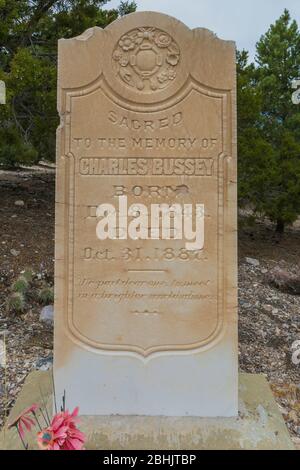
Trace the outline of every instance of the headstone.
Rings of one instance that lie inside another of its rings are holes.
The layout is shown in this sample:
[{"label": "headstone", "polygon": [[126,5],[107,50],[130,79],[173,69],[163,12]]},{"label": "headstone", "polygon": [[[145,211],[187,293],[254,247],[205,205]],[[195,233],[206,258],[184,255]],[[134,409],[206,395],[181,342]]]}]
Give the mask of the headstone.
[{"label": "headstone", "polygon": [[0,81],[0,104],[6,104],[6,89],[5,82],[1,80]]},{"label": "headstone", "polygon": [[79,406],[83,415],[235,416],[238,408],[237,341],[236,172],[236,96],[235,47],[233,42],[220,40],[212,32],[200,28],[192,31],[176,19],[154,12],[133,13],[104,28],[91,28],[77,38],[59,41],[58,106],[61,122],[58,132],[57,161],[55,339],[54,374],[57,400],[65,393],[68,407]]}]

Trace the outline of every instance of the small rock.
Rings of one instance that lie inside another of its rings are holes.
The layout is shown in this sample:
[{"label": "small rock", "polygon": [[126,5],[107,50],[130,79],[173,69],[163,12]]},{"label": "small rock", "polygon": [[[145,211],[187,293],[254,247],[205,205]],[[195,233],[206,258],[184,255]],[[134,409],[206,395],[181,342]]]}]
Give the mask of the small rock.
[{"label": "small rock", "polygon": [[16,200],[15,203],[16,206],[24,206],[25,204],[23,200]]},{"label": "small rock", "polygon": [[270,305],[263,305],[263,309],[268,312],[271,312],[272,310],[272,306]]},{"label": "small rock", "polygon": [[266,277],[267,282],[273,287],[275,287],[279,290],[293,295],[300,295],[300,278],[299,274],[294,274],[286,270],[277,267],[268,273]]},{"label": "small rock", "polygon": [[247,263],[255,267],[261,266],[260,265],[260,261],[256,259],[247,257],[245,259]]},{"label": "small rock", "polygon": [[39,319],[40,321],[49,325],[53,325],[54,319],[54,309],[53,305],[49,305],[42,308]]},{"label": "small rock", "polygon": [[36,370],[46,371],[50,370],[53,366],[53,358],[52,356],[48,356],[48,357],[38,359],[35,366]]},{"label": "small rock", "polygon": [[21,252],[14,249],[11,249],[10,252],[13,256],[17,257],[20,253]]},{"label": "small rock", "polygon": [[5,344],[3,340],[0,340],[0,367],[6,367],[6,353]]}]

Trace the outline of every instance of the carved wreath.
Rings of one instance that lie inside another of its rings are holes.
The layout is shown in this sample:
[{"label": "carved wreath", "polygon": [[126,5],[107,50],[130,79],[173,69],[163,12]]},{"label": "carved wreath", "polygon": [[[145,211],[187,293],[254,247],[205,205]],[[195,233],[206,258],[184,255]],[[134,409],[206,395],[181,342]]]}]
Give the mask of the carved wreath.
[{"label": "carved wreath", "polygon": [[121,37],[113,52],[113,64],[117,75],[125,84],[142,92],[149,92],[166,88],[176,77],[176,69],[180,59],[180,51],[178,46],[174,39],[167,33],[159,29],[155,28],[144,27],[135,29],[130,31]]}]

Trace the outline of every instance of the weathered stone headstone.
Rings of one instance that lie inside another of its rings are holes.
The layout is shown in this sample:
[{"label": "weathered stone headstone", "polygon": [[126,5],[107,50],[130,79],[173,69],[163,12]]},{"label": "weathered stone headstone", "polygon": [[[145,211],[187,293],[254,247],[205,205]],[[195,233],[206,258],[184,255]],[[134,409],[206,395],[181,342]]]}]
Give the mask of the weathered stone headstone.
[{"label": "weathered stone headstone", "polygon": [[[105,29],[91,28],[77,38],[59,41],[58,107],[61,119],[58,135],[57,158],[55,346],[54,371],[57,400],[66,392],[66,402],[70,408],[78,405],[82,414],[100,414],[194,416],[232,416],[237,414],[237,389],[236,222],[236,109],[235,47],[233,42],[223,41],[206,29],[190,30],[177,20],[161,14],[147,12],[128,15]],[[165,218],[165,211],[173,206]]]}]

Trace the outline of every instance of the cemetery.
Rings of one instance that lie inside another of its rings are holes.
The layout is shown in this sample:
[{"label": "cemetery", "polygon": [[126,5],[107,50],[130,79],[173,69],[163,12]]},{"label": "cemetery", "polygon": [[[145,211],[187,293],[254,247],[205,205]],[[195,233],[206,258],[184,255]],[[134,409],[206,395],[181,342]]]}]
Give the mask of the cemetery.
[{"label": "cemetery", "polygon": [[[9,53],[15,46],[10,31],[0,52],[0,103],[1,137],[0,160],[1,221],[0,242],[0,450],[291,450],[300,449],[300,151],[298,87],[300,71],[300,33],[287,8],[256,45],[256,66],[245,51],[238,51],[234,36],[223,40],[200,21],[194,30],[178,18],[157,11],[138,11],[135,2],[121,2],[117,9],[104,9],[104,1],[86,2],[87,12],[81,2],[49,2],[49,6],[21,0],[33,17],[25,24],[38,48],[47,46],[41,56],[25,35],[9,63]],[[275,43],[281,51],[284,70],[289,64],[292,70],[284,84],[276,56],[265,57]],[[52,23],[69,22],[69,29],[53,32]],[[108,464],[134,464],[135,460],[120,461],[111,453]],[[17,21],[13,8],[7,18],[12,30]],[[75,23],[79,9],[87,21]],[[36,75],[32,83],[30,76],[34,68]],[[36,103],[27,101],[30,92]]]}]

